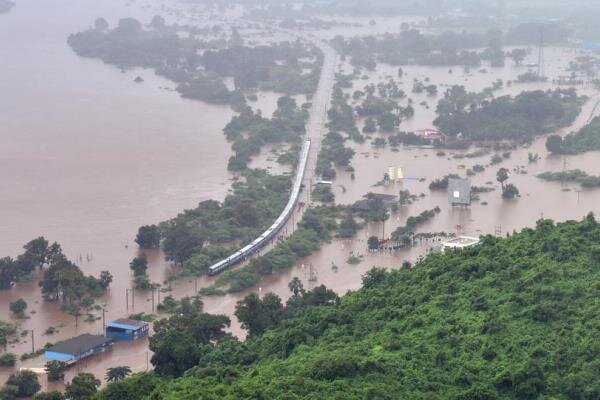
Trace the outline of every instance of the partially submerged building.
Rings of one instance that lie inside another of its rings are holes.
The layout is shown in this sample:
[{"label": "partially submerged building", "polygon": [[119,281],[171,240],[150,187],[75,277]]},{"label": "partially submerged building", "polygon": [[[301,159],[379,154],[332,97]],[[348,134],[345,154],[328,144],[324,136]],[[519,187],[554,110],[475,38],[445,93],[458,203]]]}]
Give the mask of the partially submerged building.
[{"label": "partially submerged building", "polygon": [[106,326],[106,336],[116,340],[134,340],[148,336],[149,330],[149,324],[143,321],[122,318],[108,323]]},{"label": "partially submerged building", "polygon": [[475,246],[481,243],[479,238],[464,236],[460,236],[455,238],[454,238],[442,243],[442,251],[444,252],[448,250],[457,249],[462,249]]},{"label": "partially submerged building", "polygon": [[469,179],[455,178],[449,178],[448,183],[448,201],[451,206],[471,206],[472,192],[471,183]]},{"label": "partially submerged building", "polygon": [[100,335],[83,334],[79,336],[60,342],[45,350],[45,360],[50,361],[55,360],[64,362],[68,364],[72,364],[90,356],[103,352],[110,348],[113,344],[113,340]]}]

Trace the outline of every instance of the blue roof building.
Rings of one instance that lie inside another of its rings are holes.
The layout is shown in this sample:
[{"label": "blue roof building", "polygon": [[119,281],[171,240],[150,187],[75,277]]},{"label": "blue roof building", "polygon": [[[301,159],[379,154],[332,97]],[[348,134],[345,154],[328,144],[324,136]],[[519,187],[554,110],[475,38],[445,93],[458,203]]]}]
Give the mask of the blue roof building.
[{"label": "blue roof building", "polygon": [[68,364],[72,364],[82,359],[105,351],[111,347],[114,340],[98,335],[85,334],[60,342],[45,350],[45,357],[47,361],[55,360],[65,362]]},{"label": "blue roof building", "polygon": [[106,336],[116,340],[135,340],[147,336],[149,332],[149,324],[143,321],[122,318],[106,324]]}]

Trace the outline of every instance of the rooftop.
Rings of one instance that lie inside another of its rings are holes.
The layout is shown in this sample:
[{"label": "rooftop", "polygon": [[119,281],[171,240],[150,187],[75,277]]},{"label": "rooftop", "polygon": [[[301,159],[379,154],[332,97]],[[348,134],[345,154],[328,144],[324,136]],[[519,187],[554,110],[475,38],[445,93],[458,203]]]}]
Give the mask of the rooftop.
[{"label": "rooftop", "polygon": [[108,323],[107,326],[123,327],[124,326],[134,328],[142,328],[148,325],[147,323],[143,321],[124,318],[121,318],[114,321]]},{"label": "rooftop", "polygon": [[479,243],[480,239],[479,238],[464,236],[460,236],[455,238],[454,238],[447,241],[443,243],[444,248],[445,247],[466,247],[473,246]]},{"label": "rooftop", "polygon": [[85,352],[89,350],[112,342],[112,340],[100,335],[85,334],[60,342],[45,350],[51,352],[67,354],[77,355]]}]

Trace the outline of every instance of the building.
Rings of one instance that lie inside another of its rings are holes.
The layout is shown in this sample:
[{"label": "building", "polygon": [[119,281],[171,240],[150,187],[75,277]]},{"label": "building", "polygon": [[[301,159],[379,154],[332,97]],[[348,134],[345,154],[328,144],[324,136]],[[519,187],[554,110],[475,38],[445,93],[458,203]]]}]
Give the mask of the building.
[{"label": "building", "polygon": [[462,236],[454,238],[442,243],[442,252],[453,249],[462,249],[475,246],[480,243],[480,239],[474,237]]},{"label": "building", "polygon": [[85,358],[105,351],[111,347],[113,343],[112,339],[99,335],[84,334],[61,342],[45,350],[45,359],[48,361],[54,360],[61,361],[71,364],[75,363]]},{"label": "building", "polygon": [[445,143],[447,138],[445,134],[438,130],[432,129],[421,129],[423,130],[418,130],[414,132],[414,134],[422,139],[430,141],[432,143]]},{"label": "building", "polygon": [[449,178],[448,183],[448,200],[450,205],[455,206],[470,206],[472,197],[471,192],[471,185],[470,180],[466,179],[458,178]]},{"label": "building", "polygon": [[398,181],[404,179],[404,175],[403,168],[400,166],[389,166],[387,175],[390,181]]},{"label": "building", "polygon": [[148,336],[149,330],[149,324],[143,321],[122,318],[108,323],[106,326],[106,337],[108,337],[117,340],[134,340]]}]

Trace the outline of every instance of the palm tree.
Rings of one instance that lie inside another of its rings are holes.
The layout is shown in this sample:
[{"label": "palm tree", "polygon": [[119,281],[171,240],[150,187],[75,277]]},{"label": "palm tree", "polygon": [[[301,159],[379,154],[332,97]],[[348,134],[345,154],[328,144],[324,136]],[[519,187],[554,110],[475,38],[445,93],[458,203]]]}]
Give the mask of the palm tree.
[{"label": "palm tree", "polygon": [[305,292],[302,282],[298,277],[294,277],[288,284],[288,287],[295,297],[297,297],[301,294],[304,294]]},{"label": "palm tree", "polygon": [[117,367],[108,368],[105,377],[107,382],[116,382],[122,380],[132,373],[131,367],[127,366],[119,366]]}]

